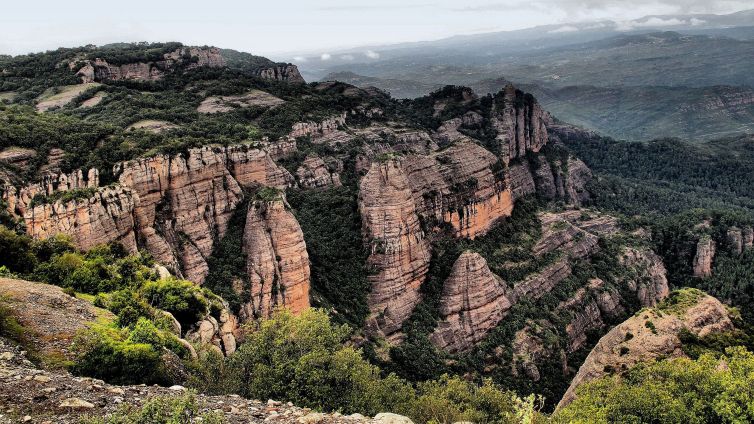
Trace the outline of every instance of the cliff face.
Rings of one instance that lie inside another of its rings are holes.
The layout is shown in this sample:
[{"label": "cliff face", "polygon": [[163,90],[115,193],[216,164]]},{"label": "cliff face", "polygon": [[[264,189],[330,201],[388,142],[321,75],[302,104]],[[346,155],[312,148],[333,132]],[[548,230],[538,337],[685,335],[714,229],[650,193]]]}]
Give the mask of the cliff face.
[{"label": "cliff face", "polygon": [[308,256],[302,230],[292,213],[287,208],[283,198],[279,200],[267,201],[257,200],[250,203],[244,230],[243,249],[247,257],[247,269],[250,285],[247,289],[250,293],[251,302],[242,306],[240,318],[246,320],[261,317],[268,318],[276,306],[283,306],[296,313],[309,307],[310,270]]},{"label": "cliff face", "polygon": [[501,155],[501,160],[506,163],[513,159],[525,157],[527,152],[537,152],[548,142],[546,125],[552,120],[531,95],[525,94],[509,84],[495,98],[495,102],[493,107],[492,124],[498,133],[496,139],[499,144]]},{"label": "cliff face", "polygon": [[70,235],[77,246],[84,250],[89,249],[97,245],[113,241],[120,242],[127,250],[135,252],[137,248],[134,227],[133,210],[138,199],[131,190],[121,187],[107,188],[99,188],[92,196],[82,199],[76,199],[66,202],[59,201],[51,204],[44,204],[25,209],[24,215],[28,234],[35,238],[43,239],[61,233]]},{"label": "cliff face", "polygon": [[716,242],[709,237],[702,237],[698,242],[695,256],[693,262],[693,275],[696,277],[707,277],[712,275],[712,265],[716,250]]},{"label": "cliff face", "polygon": [[456,261],[450,274],[444,285],[440,310],[441,315],[445,317],[431,337],[431,341],[434,345],[452,352],[464,347],[473,346],[484,338],[490,330],[494,328],[511,306],[510,300],[505,296],[509,289],[502,279],[491,272],[485,260],[480,254],[466,251]]},{"label": "cliff face", "polygon": [[304,161],[300,167],[296,170],[296,175],[300,186],[307,188],[320,188],[341,185],[339,174],[334,170],[331,171],[325,163],[320,157],[309,155]]},{"label": "cliff face", "polygon": [[87,62],[77,73],[83,83],[100,82],[111,80],[129,80],[152,81],[161,79],[165,73],[173,70],[178,66],[185,64],[187,69],[206,66],[211,67],[223,67],[226,63],[218,48],[208,48],[204,49],[192,47],[184,47],[171,52],[165,53],[162,60],[151,62],[142,62],[117,65],[109,64],[106,60],[98,58]]},{"label": "cliff face", "polygon": [[260,70],[258,74],[261,78],[278,81],[281,81],[293,83],[305,83],[304,79],[295,65],[289,64],[285,65],[280,65],[273,67]]},{"label": "cliff face", "polygon": [[451,224],[455,230],[457,236],[472,238],[485,233],[500,219],[510,215],[513,205],[511,191],[507,188],[502,171],[495,171],[496,157],[484,148],[470,141],[456,143],[443,151],[430,155],[410,155],[401,163],[409,180],[413,196],[421,214],[437,223],[444,222]]},{"label": "cliff face", "polygon": [[559,404],[558,408],[565,406],[576,397],[575,391],[582,384],[593,380],[612,372],[624,372],[639,363],[661,358],[670,358],[683,356],[682,345],[679,335],[680,329],[686,329],[698,337],[725,332],[734,328],[726,307],[716,299],[699,292],[686,289],[693,298],[693,304],[687,307],[658,308],[645,310],[630,318],[607,333],[597,344],[585,360]]},{"label": "cliff face", "polygon": [[243,145],[226,147],[208,147],[190,149],[186,157],[161,155],[118,164],[113,171],[118,177],[118,184],[112,188],[99,188],[91,197],[64,202],[59,201],[30,208],[32,198],[36,195],[51,195],[57,192],[83,188],[94,188],[98,183],[97,171],[90,171],[86,179],[80,171],[71,174],[45,177],[41,183],[17,189],[3,191],[11,210],[22,215],[27,223],[27,231],[35,238],[48,237],[60,232],[71,235],[79,248],[86,250],[97,244],[120,241],[131,251],[136,251],[137,246],[145,249],[159,262],[171,268],[175,274],[198,283],[203,281],[208,271],[206,259],[211,253],[215,242],[225,233],[230,215],[243,197],[242,188],[258,185],[283,188],[294,184],[293,176],[275,164],[266,152]]},{"label": "cliff face", "polygon": [[369,333],[382,334],[393,340],[399,339],[400,326],[420,300],[419,288],[425,278],[431,256],[428,243],[420,226],[417,210],[406,175],[398,162],[392,160],[384,163],[374,163],[360,182],[359,197],[359,208],[362,219],[363,230],[371,252],[367,263],[376,270],[369,278],[372,288],[368,298],[371,313],[367,324]]}]

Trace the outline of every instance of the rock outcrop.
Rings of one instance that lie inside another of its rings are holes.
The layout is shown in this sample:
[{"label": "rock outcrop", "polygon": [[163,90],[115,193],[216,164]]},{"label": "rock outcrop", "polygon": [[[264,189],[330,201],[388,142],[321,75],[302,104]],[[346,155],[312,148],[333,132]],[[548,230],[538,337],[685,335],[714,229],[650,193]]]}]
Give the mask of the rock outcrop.
[{"label": "rock outcrop", "polygon": [[247,258],[247,271],[250,287],[244,288],[250,295],[251,302],[242,306],[240,316],[242,321],[260,317],[268,318],[276,307],[285,307],[296,313],[309,307],[310,274],[309,259],[302,230],[292,213],[288,209],[283,197],[277,200],[255,200],[250,203],[244,230],[243,250]]},{"label": "rock outcrop", "polygon": [[440,309],[440,313],[444,318],[430,338],[435,346],[453,352],[471,347],[483,339],[500,321],[508,309],[512,306],[506,294],[509,290],[506,283],[499,277],[491,272],[484,258],[477,253],[466,251],[456,260],[449,276],[444,284]]},{"label": "rock outcrop", "polygon": [[[282,189],[296,183],[293,178],[284,168],[278,167],[265,151],[246,145],[236,145],[227,147],[208,146],[189,150],[187,155],[160,155],[117,164],[114,171],[119,183],[110,187],[97,188],[98,176],[96,170],[90,170],[86,179],[81,171],[45,177],[42,182],[18,189],[7,187],[2,193],[11,211],[25,218],[29,234],[37,238],[48,237],[60,232],[70,235],[78,247],[85,250],[101,243],[120,242],[131,252],[143,247],[160,263],[169,267],[174,274],[198,283],[203,281],[208,271],[206,259],[211,253],[215,242],[225,234],[230,216],[243,197],[242,187],[268,186]],[[73,200],[59,199],[30,208],[35,196],[49,197],[67,191],[72,192]],[[87,195],[83,198],[77,198],[76,190]],[[93,190],[91,195],[82,189]]]},{"label": "rock outcrop", "polygon": [[368,263],[375,271],[369,278],[372,288],[367,300],[371,313],[367,323],[367,329],[372,334],[384,335],[390,340],[400,339],[398,332],[402,324],[420,300],[419,288],[425,278],[431,257],[429,244],[423,234],[408,179],[399,162],[392,160],[382,163],[374,163],[360,182],[359,205],[365,239],[371,248]]},{"label": "rock outcrop", "polygon": [[38,205],[26,210],[24,217],[28,234],[35,238],[41,239],[48,238],[60,233],[70,235],[78,248],[85,250],[89,249],[97,245],[112,242],[119,242],[128,250],[133,252],[137,250],[133,212],[138,199],[130,189],[117,186],[97,189],[92,195],[82,198]]},{"label": "rock outcrop", "polygon": [[693,276],[701,278],[712,276],[712,266],[716,250],[716,243],[710,236],[703,236],[698,242],[695,256],[693,260]]},{"label": "rock outcrop", "polygon": [[106,59],[98,58],[87,62],[77,73],[83,83],[102,82],[112,80],[126,80],[153,81],[161,79],[167,72],[171,72],[181,65],[189,69],[200,67],[222,67],[226,65],[225,60],[220,53],[220,49],[214,48],[183,47],[174,51],[164,54],[162,60],[151,62],[143,62],[119,64],[109,64]]},{"label": "rock outcrop", "polygon": [[414,199],[420,213],[426,218],[435,223],[450,223],[458,236],[472,238],[484,234],[502,218],[509,216],[513,208],[513,202],[511,190],[507,188],[505,178],[501,169],[496,168],[497,158],[484,148],[470,141],[456,143],[442,151],[429,155],[409,155],[402,162],[402,166],[408,178]]},{"label": "rock outcrop", "polygon": [[304,79],[295,65],[289,64],[280,64],[276,66],[262,69],[257,72],[258,76],[264,79],[294,83],[305,83]]},{"label": "rock outcrop", "polygon": [[562,408],[576,398],[576,390],[580,385],[614,372],[624,372],[639,363],[661,358],[670,358],[684,356],[679,333],[683,328],[698,337],[730,331],[734,328],[726,307],[716,299],[696,290],[684,289],[678,297],[684,300],[674,304],[672,295],[667,304],[662,304],[658,308],[644,310],[619,325],[603,336],[585,360],[559,404],[557,408]]},{"label": "rock outcrop", "polygon": [[81,169],[67,174],[63,173],[58,174],[52,173],[43,175],[40,182],[28,185],[18,189],[10,185],[3,186],[3,200],[7,202],[8,206],[10,212],[23,216],[30,208],[35,197],[40,198],[45,198],[61,192],[90,188],[95,188],[99,186],[99,172],[95,169],[90,169],[86,174]]},{"label": "rock outcrop", "polygon": [[344,112],[343,114],[330,117],[320,122],[303,122],[295,123],[292,127],[292,129],[288,136],[293,139],[309,136],[315,139],[332,133],[338,130],[339,127],[345,125],[346,119],[346,115]]},{"label": "rock outcrop", "polygon": [[236,351],[237,345],[237,341],[240,336],[240,330],[238,318],[226,309],[222,309],[218,320],[211,315],[196,323],[186,334],[186,339],[192,342],[202,345],[209,345],[214,347],[227,357]]},{"label": "rock outcrop", "polygon": [[619,258],[619,263],[631,270],[630,276],[625,278],[623,282],[629,290],[635,294],[641,306],[646,307],[652,307],[667,297],[669,293],[669,288],[666,269],[660,257],[649,249],[645,248],[642,249],[638,248],[628,247],[623,250],[622,254]]},{"label": "rock outcrop", "polygon": [[331,171],[320,157],[312,155],[308,155],[296,172],[297,179],[300,186],[306,188],[321,188],[341,185],[339,174],[334,170]]},{"label": "rock outcrop", "polygon": [[547,125],[551,120],[548,113],[543,110],[533,97],[518,90],[512,85],[508,84],[500,93],[495,96],[492,115],[492,125],[498,133],[496,138],[500,148],[500,159],[507,164],[512,159],[525,157],[527,152],[537,152],[548,142]]}]

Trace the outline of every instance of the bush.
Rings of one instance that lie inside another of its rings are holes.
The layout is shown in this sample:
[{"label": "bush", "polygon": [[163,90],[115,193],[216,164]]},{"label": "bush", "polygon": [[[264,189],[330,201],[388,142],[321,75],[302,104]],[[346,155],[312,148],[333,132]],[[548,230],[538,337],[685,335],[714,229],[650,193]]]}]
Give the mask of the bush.
[{"label": "bush", "polygon": [[164,369],[159,348],[147,343],[137,343],[129,340],[129,332],[125,329],[120,330],[102,326],[96,326],[77,335],[73,345],[73,349],[75,353],[75,363],[70,370],[75,374],[98,378],[113,384],[171,384]]},{"label": "bush", "polygon": [[140,409],[128,404],[122,405],[115,413],[107,417],[88,417],[82,420],[82,424],[188,424],[196,422],[201,422],[205,424],[220,424],[225,422],[222,413],[211,413],[199,414],[199,405],[195,394],[190,392],[180,396],[161,396],[150,398]]},{"label": "bush", "polygon": [[148,303],[157,308],[170,312],[181,324],[183,328],[187,328],[206,316],[209,311],[210,301],[206,298],[202,289],[198,286],[188,281],[180,280],[173,278],[147,282],[142,289],[143,294]]},{"label": "bush", "polygon": [[0,257],[0,266],[4,266],[14,273],[27,273],[32,272],[38,260],[31,251],[31,239],[26,236],[19,235],[3,226],[0,226],[0,252],[4,252]]},{"label": "bush", "polygon": [[555,415],[555,421],[564,423],[577,422],[602,423],[615,422],[688,423],[744,423],[754,421],[754,354],[740,347],[730,348],[722,358],[707,353],[694,360],[682,358],[641,365],[630,370],[624,377],[608,376],[582,385],[577,391],[578,398]]}]

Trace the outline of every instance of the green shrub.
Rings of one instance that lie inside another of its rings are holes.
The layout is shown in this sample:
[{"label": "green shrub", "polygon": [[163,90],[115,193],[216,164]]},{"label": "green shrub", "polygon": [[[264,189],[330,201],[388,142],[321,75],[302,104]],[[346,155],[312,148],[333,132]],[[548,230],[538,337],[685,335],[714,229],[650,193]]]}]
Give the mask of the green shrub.
[{"label": "green shrub", "polygon": [[31,250],[32,241],[29,237],[20,235],[10,230],[3,226],[0,226],[0,252],[3,252],[0,256],[0,266],[6,266],[11,272],[18,273],[28,273],[32,271],[37,263],[37,259]]},{"label": "green shrub", "polygon": [[157,308],[170,312],[181,324],[183,328],[187,328],[206,316],[209,311],[210,301],[206,298],[202,289],[195,284],[188,281],[172,278],[155,281],[150,281],[145,284],[142,289],[143,294],[148,303]]},{"label": "green shrub", "polygon": [[197,398],[193,391],[184,395],[176,396],[159,396],[151,398],[139,408],[129,404],[124,404],[112,415],[105,417],[86,417],[80,422],[84,424],[188,424],[199,422],[206,424],[220,424],[225,422],[224,417],[221,413],[210,413],[200,414]]},{"label": "green shrub", "polygon": [[118,330],[113,328],[101,326],[97,326],[79,333],[74,342],[75,362],[71,369],[74,374],[98,378],[113,384],[168,384],[173,383],[166,377],[159,348],[147,343],[135,343],[129,340],[129,333],[127,329]]}]

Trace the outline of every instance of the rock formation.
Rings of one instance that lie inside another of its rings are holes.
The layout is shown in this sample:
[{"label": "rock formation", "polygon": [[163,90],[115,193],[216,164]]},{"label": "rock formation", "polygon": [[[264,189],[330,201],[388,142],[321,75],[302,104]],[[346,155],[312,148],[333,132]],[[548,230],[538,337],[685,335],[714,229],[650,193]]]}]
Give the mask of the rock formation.
[{"label": "rock formation", "polygon": [[38,205],[27,209],[24,215],[28,234],[35,238],[44,239],[60,233],[70,235],[77,247],[86,250],[98,245],[113,242],[119,242],[129,251],[135,252],[137,247],[134,229],[134,221],[133,214],[135,205],[138,200],[129,188],[117,187],[111,187],[99,188],[89,197]]},{"label": "rock formation", "polygon": [[195,324],[186,334],[186,339],[192,342],[202,345],[209,345],[213,346],[226,356],[233,354],[237,347],[237,340],[240,335],[240,331],[238,318],[226,309],[222,309],[220,313],[219,321],[210,315]]},{"label": "rock formation", "polygon": [[484,258],[477,253],[466,251],[460,255],[454,264],[451,272],[444,284],[440,309],[440,313],[444,318],[430,338],[434,345],[452,352],[475,345],[485,337],[500,321],[507,310],[512,306],[506,295],[508,288],[504,281],[490,271]]},{"label": "rock formation", "polygon": [[666,269],[659,256],[647,248],[640,248],[626,247],[619,258],[620,264],[632,270],[630,276],[625,278],[623,282],[629,290],[635,294],[641,306],[646,307],[650,307],[654,306],[668,296],[669,292]]},{"label": "rock formation", "polygon": [[559,409],[570,403],[576,396],[576,390],[580,385],[614,372],[624,372],[639,363],[661,358],[672,358],[684,355],[679,333],[684,328],[698,337],[730,331],[734,328],[726,307],[716,299],[692,289],[683,289],[683,296],[691,305],[673,304],[663,305],[657,308],[644,310],[619,325],[603,336],[585,360],[558,406]]},{"label": "rock formation", "polygon": [[289,64],[280,64],[273,67],[261,69],[258,73],[259,77],[265,79],[295,83],[305,83],[304,79],[295,65]]},{"label": "rock formation", "polygon": [[372,288],[367,300],[371,313],[367,323],[368,331],[372,334],[381,334],[387,336],[389,340],[397,340],[401,325],[420,300],[419,288],[427,273],[431,255],[429,245],[420,226],[417,209],[406,174],[397,161],[391,160],[383,163],[374,163],[360,182],[359,199],[359,208],[362,219],[363,231],[371,252],[368,263],[375,271],[369,278]]},{"label": "rock formation", "polygon": [[162,61],[129,63],[116,65],[108,63],[105,59],[98,58],[87,62],[77,73],[83,83],[102,82],[112,80],[127,80],[152,81],[161,79],[166,72],[174,71],[176,67],[185,65],[187,69],[206,66],[211,67],[223,67],[226,63],[219,50],[215,48],[182,47],[172,52],[164,53]]},{"label": "rock formation", "polygon": [[548,138],[546,125],[551,121],[549,114],[542,109],[533,97],[518,90],[512,85],[508,84],[500,93],[495,96],[492,119],[492,125],[498,133],[496,139],[500,147],[500,159],[507,164],[512,159],[525,157],[527,152],[537,152],[547,143]]},{"label": "rock formation", "polygon": [[712,275],[712,265],[716,250],[716,243],[711,237],[705,236],[698,241],[696,253],[693,262],[693,275],[700,278],[707,277]]},{"label": "rock formation", "polygon": [[458,236],[472,238],[485,233],[500,219],[510,215],[513,208],[512,192],[506,187],[505,179],[501,171],[496,169],[497,158],[484,148],[470,141],[456,143],[443,151],[430,155],[409,155],[402,163],[410,185],[415,202],[421,214],[436,223],[446,222],[452,225]]},{"label": "rock formation", "polygon": [[300,186],[307,188],[318,188],[334,186],[341,186],[339,174],[335,171],[331,172],[323,160],[319,156],[309,155],[297,170],[296,175]]},{"label": "rock formation", "polygon": [[208,271],[206,259],[211,253],[215,242],[225,234],[230,216],[243,196],[242,187],[263,186],[282,188],[295,184],[293,178],[284,168],[278,167],[265,151],[244,145],[225,147],[208,146],[189,150],[187,157],[162,155],[121,163],[115,166],[114,172],[118,178],[118,185],[98,189],[85,199],[77,198],[66,202],[59,200],[30,208],[35,196],[47,197],[63,191],[94,189],[98,184],[98,173],[91,169],[85,179],[81,170],[70,174],[47,176],[39,183],[18,189],[8,187],[2,192],[10,210],[24,217],[29,234],[37,238],[49,237],[59,232],[69,234],[79,248],[86,250],[100,243],[122,242],[131,252],[143,247],[159,262],[169,267],[174,274],[198,283],[203,281]]},{"label": "rock formation", "polygon": [[302,230],[292,213],[288,209],[283,197],[277,200],[255,200],[250,203],[244,230],[243,249],[247,259],[247,271],[250,287],[245,288],[250,294],[251,302],[242,306],[240,316],[243,321],[260,317],[268,318],[276,307],[285,307],[296,313],[309,307],[310,273],[309,260]]},{"label": "rock formation", "polygon": [[294,124],[291,131],[288,136],[294,139],[309,136],[315,139],[329,134],[338,130],[339,127],[345,125],[346,119],[346,115],[344,112],[343,114],[330,117],[320,122],[300,122]]},{"label": "rock formation", "polygon": [[741,229],[734,227],[732,227],[727,230],[726,237],[727,246],[734,255],[740,255],[743,251],[744,244],[743,241],[743,234]]}]

